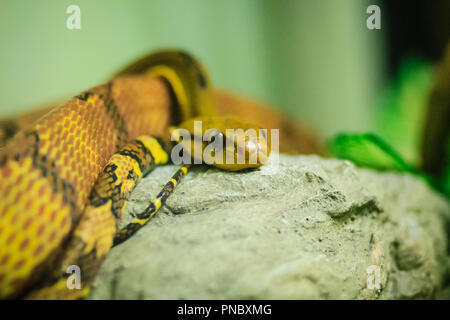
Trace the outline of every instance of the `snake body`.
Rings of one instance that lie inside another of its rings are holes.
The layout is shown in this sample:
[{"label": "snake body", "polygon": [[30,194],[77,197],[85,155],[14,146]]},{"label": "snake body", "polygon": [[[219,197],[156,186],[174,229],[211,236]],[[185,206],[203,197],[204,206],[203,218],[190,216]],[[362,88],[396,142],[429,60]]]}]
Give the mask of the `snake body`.
[{"label": "snake body", "polygon": [[[55,299],[76,298],[85,296],[100,265],[112,245],[117,226],[128,196],[142,176],[155,165],[168,162],[165,146],[152,136],[168,137],[168,127],[189,117],[214,113],[211,102],[207,75],[198,62],[184,53],[171,51],[152,55],[127,68],[109,82],[75,96],[62,106],[46,115],[30,127],[14,136],[0,153],[0,298],[23,297],[41,299]],[[67,275],[66,270],[69,265],[78,265],[82,271],[83,290],[69,290],[66,283]],[[171,94],[176,96],[176,105],[166,101],[165,105],[174,107],[163,109],[154,102],[165,98],[157,94],[172,89]],[[169,86],[155,80],[158,76],[163,77]]]},{"label": "snake body", "polygon": [[[142,226],[162,205],[187,170],[186,166],[182,167],[166,185],[147,210],[119,232],[118,225],[128,197],[140,179],[156,165],[168,163],[170,149],[169,126],[187,123],[194,117],[207,119],[208,125],[223,124],[221,118],[214,118],[217,112],[213,103],[208,75],[199,62],[187,54],[177,51],[164,51],[145,57],[121,71],[109,82],[79,94],[14,136],[0,152],[0,298],[59,299],[83,298],[87,294],[101,264],[114,242],[120,243]],[[68,269],[75,265],[80,268],[82,288],[75,290],[68,287]],[[229,170],[237,170],[247,168],[245,164],[223,168]],[[237,148],[248,156],[252,151],[243,145]],[[243,124],[244,128],[257,128],[252,125]],[[155,103],[162,100],[167,108]],[[171,101],[163,100],[172,97]]]},{"label": "snake body", "polygon": [[[169,109],[166,118],[159,116],[156,122],[152,114],[162,111],[151,105],[152,98],[148,88],[152,78],[138,76],[131,78],[117,79],[74,97],[65,104],[36,123],[33,128],[20,132],[8,144],[1,154],[0,163],[0,262],[0,297],[15,297],[24,293],[30,287],[49,275],[57,272],[55,267],[67,256],[67,247],[74,231],[81,223],[92,190],[103,168],[116,151],[128,141],[145,134],[161,134],[169,123]],[[36,298],[57,298],[64,297],[58,290],[54,290],[54,294],[37,295]],[[85,238],[86,247],[94,245],[93,252],[97,250],[97,239]],[[102,226],[98,225],[84,233],[95,236]],[[65,290],[69,293],[79,294],[79,292]],[[51,284],[56,283],[50,279]]]}]

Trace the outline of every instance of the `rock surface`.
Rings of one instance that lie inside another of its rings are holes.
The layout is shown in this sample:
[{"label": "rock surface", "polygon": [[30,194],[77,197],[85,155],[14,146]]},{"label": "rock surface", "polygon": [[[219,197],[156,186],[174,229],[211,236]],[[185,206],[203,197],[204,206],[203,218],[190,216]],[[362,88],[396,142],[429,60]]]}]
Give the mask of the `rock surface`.
[{"label": "rock surface", "polygon": [[[450,211],[448,202],[434,192],[419,178],[406,174],[384,173],[355,168],[350,162],[309,156],[294,156],[280,155],[278,166],[273,162],[257,170],[238,173],[224,172],[213,168],[197,167],[185,177],[167,203],[151,221],[129,240],[111,250],[91,290],[90,299],[390,299],[434,298],[444,281],[448,270],[447,233]],[[139,183],[129,202],[122,225],[130,220],[129,214],[141,212],[176,170],[178,166],[166,166],[157,169]]]}]

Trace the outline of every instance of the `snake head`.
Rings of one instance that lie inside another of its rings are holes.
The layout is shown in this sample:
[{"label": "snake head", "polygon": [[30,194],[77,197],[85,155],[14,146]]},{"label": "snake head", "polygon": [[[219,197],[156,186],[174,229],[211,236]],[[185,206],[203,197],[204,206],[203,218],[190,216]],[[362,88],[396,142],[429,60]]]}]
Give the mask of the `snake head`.
[{"label": "snake head", "polygon": [[236,119],[227,117],[200,117],[188,119],[175,128],[170,128],[172,139],[179,143],[188,154],[190,158],[194,160],[194,164],[201,163],[205,163],[229,171],[237,171],[246,169],[259,167],[267,163],[270,153],[269,135],[267,130],[261,129],[257,126],[252,124],[244,123]]}]

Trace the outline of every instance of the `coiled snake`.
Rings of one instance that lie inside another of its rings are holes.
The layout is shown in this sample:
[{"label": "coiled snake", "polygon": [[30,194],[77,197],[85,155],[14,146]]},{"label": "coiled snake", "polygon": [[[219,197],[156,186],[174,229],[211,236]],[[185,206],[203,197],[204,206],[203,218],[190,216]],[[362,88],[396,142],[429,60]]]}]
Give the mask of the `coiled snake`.
[{"label": "coiled snake", "polygon": [[[231,119],[217,118],[207,73],[197,61],[187,54],[176,51],[164,51],[147,56],[122,71],[107,83],[81,93],[16,134],[0,152],[0,298],[67,299],[84,297],[101,264],[114,242],[119,243],[132,234],[156,212],[188,169],[185,165],[176,173],[146,210],[122,230],[118,231],[118,224],[128,197],[141,177],[157,165],[167,163],[172,146],[169,142],[169,127],[176,124],[192,132],[192,118],[204,120],[204,129],[237,127],[245,129],[259,127]],[[67,289],[67,267],[76,264],[82,271],[82,290]],[[267,157],[271,150],[244,144],[233,146],[248,157],[255,152]],[[263,165],[264,160],[252,165],[246,164],[221,166],[228,171]],[[165,100],[164,107],[155,102]]]}]

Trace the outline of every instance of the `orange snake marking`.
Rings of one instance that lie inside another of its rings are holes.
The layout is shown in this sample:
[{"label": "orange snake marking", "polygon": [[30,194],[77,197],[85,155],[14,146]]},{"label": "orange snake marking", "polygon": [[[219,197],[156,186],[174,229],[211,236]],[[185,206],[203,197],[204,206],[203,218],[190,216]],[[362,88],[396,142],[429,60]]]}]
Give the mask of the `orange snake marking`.
[{"label": "orange snake marking", "polygon": [[[40,283],[41,288],[28,294],[29,299],[43,299],[80,298],[85,296],[88,292],[90,284],[94,279],[106,255],[112,246],[114,236],[117,231],[119,222],[125,207],[126,201],[140,179],[145,173],[152,169],[156,163],[151,148],[146,148],[157,140],[147,136],[142,136],[132,142],[127,144],[111,157],[99,177],[90,196],[89,203],[81,220],[67,246],[60,266]],[[81,276],[82,290],[68,290],[66,283],[69,275],[66,271],[69,265],[78,265],[82,271]]]},{"label": "orange snake marking", "polygon": [[[70,99],[66,104],[46,115],[26,131],[19,132],[0,152],[0,298],[23,297],[31,288],[36,289],[61,271],[54,266],[61,266],[65,256],[69,255],[70,240],[85,216],[85,210],[91,192],[103,168],[115,152],[128,140],[143,135],[163,135],[170,122],[170,113],[168,109],[164,110],[155,98],[155,85],[162,93],[158,101],[164,100],[164,105],[169,106],[167,88],[160,82],[147,76],[134,76],[115,80],[109,84],[96,87],[90,90],[88,94]],[[66,295],[80,294],[81,290],[68,290],[64,284]],[[63,292],[54,291],[53,298],[64,298]],[[103,254],[106,246],[99,241],[100,248]],[[95,228],[86,233],[97,233],[99,229]],[[83,274],[88,275],[90,270],[85,270]]]},{"label": "orange snake marking", "polygon": [[[207,74],[196,60],[179,51],[164,51],[145,57],[118,74],[118,78],[84,92],[47,114],[29,127],[15,135],[0,152],[0,298],[59,299],[82,298],[87,294],[90,286],[114,240],[118,223],[126,204],[126,200],[142,176],[155,165],[167,163],[168,155],[159,142],[150,136],[163,136],[169,138],[169,126],[178,125],[191,117],[201,117],[214,126],[223,124],[222,119],[207,118],[216,112]],[[182,167],[168,183],[153,202],[154,206],[137,218],[129,229],[119,234],[121,241],[146,223],[161,206],[187,171],[187,167]],[[81,269],[82,290],[70,290],[67,285],[67,266],[76,265]],[[244,139],[238,147],[247,153],[271,150],[256,148],[252,141]],[[241,170],[249,167],[248,163],[226,166],[225,170]],[[166,81],[158,81],[153,77],[161,77]],[[257,166],[265,164],[258,162]]]}]

